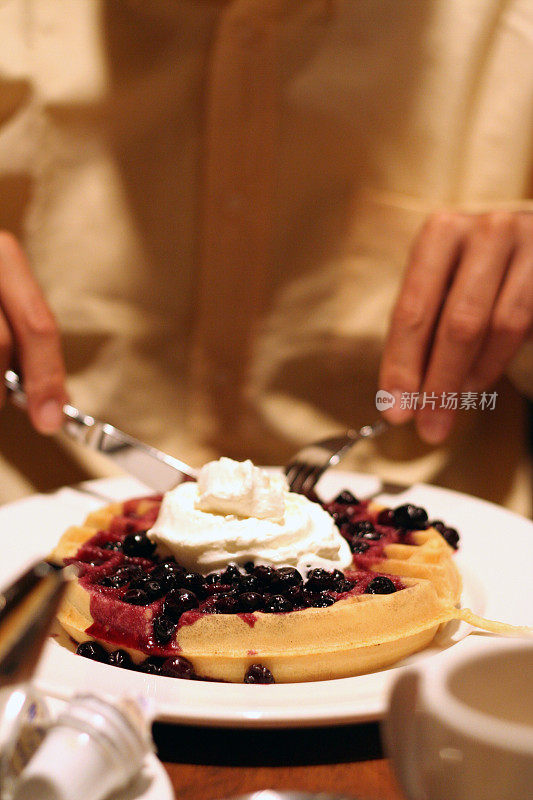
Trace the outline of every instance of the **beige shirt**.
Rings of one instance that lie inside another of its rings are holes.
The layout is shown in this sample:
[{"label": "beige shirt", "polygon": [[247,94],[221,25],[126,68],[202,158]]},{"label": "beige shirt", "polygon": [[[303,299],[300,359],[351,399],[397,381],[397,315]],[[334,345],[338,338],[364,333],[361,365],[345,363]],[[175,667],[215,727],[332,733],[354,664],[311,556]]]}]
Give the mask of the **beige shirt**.
[{"label": "beige shirt", "polygon": [[[407,5],[392,0],[153,0],[149,3],[132,0],[6,0],[0,4],[0,225],[19,234],[62,329],[72,398],[80,407],[196,465],[217,454],[282,464],[297,447],[311,439],[374,420],[379,361],[389,317],[412,239],[429,211],[445,206],[474,211],[495,207],[530,208],[533,143],[533,5],[527,0],[415,0]],[[431,481],[529,510],[530,492],[524,454],[523,403],[513,386],[503,381],[494,411],[464,411],[450,444],[436,449],[423,445],[409,427],[357,447],[348,465],[392,479]],[[82,453],[36,435],[16,411],[5,410],[0,434],[4,476],[1,500],[103,472],[102,463],[86,462]],[[532,379],[525,353],[519,380]]]}]

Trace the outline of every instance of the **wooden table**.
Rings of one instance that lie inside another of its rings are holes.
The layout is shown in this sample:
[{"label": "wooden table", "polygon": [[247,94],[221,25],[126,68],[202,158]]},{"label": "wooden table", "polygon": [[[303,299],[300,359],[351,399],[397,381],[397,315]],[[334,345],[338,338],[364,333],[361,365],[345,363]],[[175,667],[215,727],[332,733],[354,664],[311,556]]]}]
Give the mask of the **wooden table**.
[{"label": "wooden table", "polygon": [[383,756],[378,725],[374,723],[326,728],[307,728],[291,730],[247,730],[217,729],[157,724],[153,729],[159,756],[167,770],[179,800],[221,800],[264,789],[297,790],[316,793],[325,792],[359,800],[405,800],[392,774],[389,763]]}]

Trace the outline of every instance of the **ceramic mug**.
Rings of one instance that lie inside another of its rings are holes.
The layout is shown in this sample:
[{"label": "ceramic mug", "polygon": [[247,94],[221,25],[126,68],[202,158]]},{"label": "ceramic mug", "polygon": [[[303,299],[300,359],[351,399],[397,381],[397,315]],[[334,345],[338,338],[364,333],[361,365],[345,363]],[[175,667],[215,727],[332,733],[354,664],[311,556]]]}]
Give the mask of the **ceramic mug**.
[{"label": "ceramic mug", "polygon": [[384,744],[400,783],[409,800],[522,800],[533,795],[533,641],[529,639],[490,639],[485,642],[475,642],[476,646],[459,646],[419,668],[405,668],[393,685],[387,715],[383,725]]}]

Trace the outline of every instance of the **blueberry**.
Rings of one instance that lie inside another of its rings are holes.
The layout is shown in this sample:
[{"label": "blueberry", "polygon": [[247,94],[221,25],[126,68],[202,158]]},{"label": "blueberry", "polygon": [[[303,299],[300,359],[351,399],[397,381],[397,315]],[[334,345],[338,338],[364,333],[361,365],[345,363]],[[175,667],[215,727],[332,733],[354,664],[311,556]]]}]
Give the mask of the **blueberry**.
[{"label": "blueberry", "polygon": [[181,585],[181,582],[186,574],[184,569],[176,564],[176,562],[164,562],[157,565],[150,573],[150,578],[154,579],[160,582],[166,589],[177,588]]},{"label": "blueberry", "polygon": [[138,605],[148,605],[150,601],[146,592],[139,588],[129,588],[125,593],[122,598],[123,601],[129,604]]},{"label": "blueberry", "polygon": [[275,577],[276,570],[272,567],[263,565],[255,566],[253,573],[257,578],[262,586],[266,587],[270,586],[273,581]]},{"label": "blueberry", "polygon": [[339,591],[339,586],[342,585],[345,580],[345,577],[343,572],[337,569],[334,569],[331,574],[330,581],[330,588],[334,589],[335,591]]},{"label": "blueberry", "polygon": [[166,597],[163,606],[163,614],[171,620],[177,623],[184,612],[197,608],[199,604],[198,597],[191,591],[183,588],[171,590]]},{"label": "blueberry", "polygon": [[229,564],[221,575],[221,583],[228,584],[239,583],[241,578],[241,573],[237,566],[233,564]]},{"label": "blueberry", "polygon": [[151,603],[162,596],[164,592],[163,588],[160,582],[155,580],[148,580],[145,585],[144,590],[148,596]]},{"label": "blueberry", "polygon": [[344,513],[338,511],[334,511],[331,515],[333,518],[336,525],[339,529],[346,525],[350,525],[350,518]]},{"label": "blueberry", "polygon": [[246,573],[247,573],[251,574],[253,571],[255,566],[253,561],[247,561],[243,566]]},{"label": "blueberry", "polygon": [[253,664],[247,669],[244,679],[244,683],[251,684],[272,684],[275,682],[271,671],[263,665],[259,664]]},{"label": "blueberry", "polygon": [[459,534],[457,530],[453,528],[446,527],[444,532],[442,534],[447,543],[455,550],[459,549],[458,548],[458,543],[460,538]]},{"label": "blueberry", "polygon": [[109,656],[109,664],[115,666],[127,669],[132,669],[134,666],[133,662],[128,652],[121,649],[119,649],[112,652]]},{"label": "blueberry", "polygon": [[206,586],[210,586],[223,583],[222,576],[222,572],[212,572],[207,574],[203,580],[203,581]]},{"label": "blueberry", "polygon": [[114,575],[125,582],[137,579],[141,577],[144,573],[141,567],[137,565],[133,564],[129,564],[119,568]]},{"label": "blueberry", "polygon": [[253,612],[261,609],[263,604],[263,596],[256,592],[243,592],[238,599],[239,607],[242,612]]},{"label": "blueberry", "polygon": [[362,540],[357,540],[350,543],[350,548],[352,553],[357,554],[363,554],[369,549],[370,545],[366,541]]},{"label": "blueberry", "polygon": [[328,592],[322,591],[312,597],[311,601],[311,605],[316,608],[320,608],[327,607],[335,603],[335,598],[331,596]]},{"label": "blueberry", "polygon": [[359,537],[370,540],[378,540],[382,538],[382,534],[377,532],[373,524],[367,520],[363,520],[353,524],[350,530],[353,536]]},{"label": "blueberry", "polygon": [[371,580],[365,590],[365,594],[389,594],[395,592],[396,588],[393,582],[390,578],[383,576],[377,576]]},{"label": "blueberry", "polygon": [[331,573],[321,568],[316,568],[309,570],[305,587],[311,592],[321,591],[332,587],[332,578]]},{"label": "blueberry", "polygon": [[114,577],[109,576],[105,576],[98,581],[98,585],[108,588],[116,587],[117,585],[115,581]]},{"label": "blueberry", "polygon": [[159,657],[148,657],[140,666],[140,670],[145,673],[149,674],[160,675],[162,674],[162,665],[165,661]]},{"label": "blueberry", "polygon": [[239,591],[243,593],[252,592],[256,592],[260,587],[260,583],[258,579],[255,575],[250,574],[242,575],[239,585]]},{"label": "blueberry", "polygon": [[76,651],[77,654],[89,659],[103,663],[108,663],[109,657],[108,651],[103,646],[96,642],[92,641],[86,641],[78,645]]},{"label": "blueberry", "polygon": [[158,644],[165,645],[170,641],[176,628],[175,622],[166,616],[160,616],[155,618],[153,626],[154,637]]},{"label": "blueberry", "polygon": [[307,594],[301,585],[293,586],[284,591],[284,595],[286,598],[292,605],[293,609],[308,607],[310,601]]},{"label": "blueberry", "polygon": [[175,656],[165,660],[161,667],[161,674],[168,677],[187,679],[191,679],[195,677],[195,673],[193,665],[189,660],[182,656]]},{"label": "blueberry", "polygon": [[273,592],[282,593],[287,589],[293,586],[301,584],[303,580],[302,576],[297,569],[290,567],[282,567],[277,569],[272,585]]},{"label": "blueberry", "polygon": [[423,529],[427,528],[428,518],[427,512],[423,508],[410,504],[405,504],[394,509],[393,514],[393,524],[398,527],[410,530]]},{"label": "blueberry", "polygon": [[198,596],[202,596],[203,592],[203,577],[200,573],[192,572],[186,572],[181,582],[183,588],[187,588],[194,592]]},{"label": "blueberry", "polygon": [[228,594],[220,594],[215,597],[215,601],[214,605],[217,613],[228,614],[234,613],[238,611],[238,601],[236,597],[232,595]]},{"label": "blueberry", "polygon": [[265,602],[264,607],[264,611],[268,613],[276,613],[289,612],[293,610],[292,603],[282,595],[276,594],[270,596]]},{"label": "blueberry", "polygon": [[128,556],[137,557],[150,558],[156,549],[156,544],[149,539],[146,535],[146,532],[129,533],[123,540],[123,553]]},{"label": "blueberry", "polygon": [[359,503],[358,499],[348,490],[344,490],[335,498],[334,502],[340,505],[358,505]]}]

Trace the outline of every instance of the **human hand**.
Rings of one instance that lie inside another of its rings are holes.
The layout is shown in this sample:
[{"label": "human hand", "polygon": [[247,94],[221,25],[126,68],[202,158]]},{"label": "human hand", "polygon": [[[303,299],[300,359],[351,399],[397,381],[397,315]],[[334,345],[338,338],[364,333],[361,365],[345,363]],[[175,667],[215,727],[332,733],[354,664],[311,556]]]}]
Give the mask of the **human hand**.
[{"label": "human hand", "polygon": [[[28,401],[28,412],[32,423],[39,432],[48,434],[57,432],[63,421],[62,406],[68,400],[64,384],[65,372],[59,334],[55,320],[31,271],[24,253],[18,242],[11,234],[0,231],[0,377],[15,359],[19,364]],[[0,405],[4,403],[6,393],[2,380],[0,384]]]},{"label": "human hand", "polygon": [[403,423],[414,417],[419,436],[430,444],[442,443],[453,428],[456,411],[440,407],[439,403],[416,410],[400,407],[401,393],[419,393],[420,398],[436,395],[439,401],[443,393],[480,392],[489,389],[501,375],[520,346],[533,332],[533,212],[497,212],[482,214],[440,212],[430,216],[415,239],[402,286],[393,313],[381,365],[379,387],[395,395],[396,404],[383,413],[391,424]]}]

